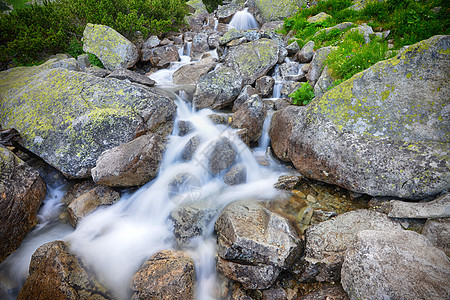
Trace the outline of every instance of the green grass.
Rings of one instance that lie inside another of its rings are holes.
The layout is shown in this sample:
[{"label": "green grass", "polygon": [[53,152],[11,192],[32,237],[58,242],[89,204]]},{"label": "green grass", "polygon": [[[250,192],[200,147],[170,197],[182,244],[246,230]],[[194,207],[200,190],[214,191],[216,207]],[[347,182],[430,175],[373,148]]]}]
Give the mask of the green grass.
[{"label": "green grass", "polygon": [[30,6],[25,3],[27,3],[31,0],[3,0],[3,2],[5,2],[9,4],[13,5],[14,9],[19,9],[24,8]]},{"label": "green grass", "polygon": [[304,105],[302,106],[309,104],[310,102],[314,97],[314,91],[312,87],[309,83],[310,82],[306,82],[301,83],[301,85],[302,86],[288,96],[292,98],[292,104],[297,105]]}]

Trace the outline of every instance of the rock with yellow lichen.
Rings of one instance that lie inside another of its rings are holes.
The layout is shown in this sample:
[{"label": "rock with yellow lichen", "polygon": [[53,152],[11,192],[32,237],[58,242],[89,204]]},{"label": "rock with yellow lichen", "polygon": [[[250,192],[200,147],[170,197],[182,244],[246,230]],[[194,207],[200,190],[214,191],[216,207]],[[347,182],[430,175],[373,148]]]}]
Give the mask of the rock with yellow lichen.
[{"label": "rock with yellow lichen", "polygon": [[271,21],[275,21],[282,20],[287,17],[294,15],[303,5],[306,5],[307,1],[305,0],[253,0],[249,2],[251,10],[260,24],[266,23]]},{"label": "rock with yellow lichen", "polygon": [[139,54],[137,47],[123,36],[108,26],[88,23],[83,33],[83,51],[94,54],[98,57],[106,68],[112,71],[116,69],[125,68],[130,68],[134,66],[138,60]]},{"label": "rock with yellow lichen", "polygon": [[160,92],[148,87],[112,78],[102,78],[53,66],[60,66],[57,57],[39,66],[14,68],[0,73],[0,123],[5,128],[16,128],[23,138],[22,145],[42,158],[69,178],[85,178],[90,176],[90,169],[94,167],[97,159],[102,152],[127,142],[146,132],[160,132],[167,134],[172,126],[176,111],[176,107],[173,101]]},{"label": "rock with yellow lichen", "polygon": [[[436,194],[450,187],[450,104],[449,100],[450,90],[450,36],[436,36],[411,46],[394,58],[380,62],[360,73],[312,101],[290,126],[284,127],[275,125],[283,120],[283,111],[275,113],[272,126],[281,129],[277,131],[271,130],[271,138],[274,149],[283,149],[275,154],[291,161],[300,172],[307,177],[339,185],[356,192],[377,196],[394,196],[415,199]],[[288,139],[288,145],[278,146],[280,133]]]}]

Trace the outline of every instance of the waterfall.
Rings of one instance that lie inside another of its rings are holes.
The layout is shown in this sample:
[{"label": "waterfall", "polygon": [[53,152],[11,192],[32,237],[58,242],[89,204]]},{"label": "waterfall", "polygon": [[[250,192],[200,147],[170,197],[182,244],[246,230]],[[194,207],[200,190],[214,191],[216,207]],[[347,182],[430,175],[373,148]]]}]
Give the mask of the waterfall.
[{"label": "waterfall", "polygon": [[282,78],[280,74],[279,66],[278,63],[275,67],[273,77],[275,81],[275,83],[273,89],[273,93],[272,97],[275,98],[281,98],[281,91],[283,83],[283,82]]},{"label": "waterfall", "polygon": [[260,28],[256,20],[251,13],[248,12],[248,8],[245,8],[244,10],[236,12],[230,22],[229,25],[233,27],[238,30],[244,30],[256,29]]}]

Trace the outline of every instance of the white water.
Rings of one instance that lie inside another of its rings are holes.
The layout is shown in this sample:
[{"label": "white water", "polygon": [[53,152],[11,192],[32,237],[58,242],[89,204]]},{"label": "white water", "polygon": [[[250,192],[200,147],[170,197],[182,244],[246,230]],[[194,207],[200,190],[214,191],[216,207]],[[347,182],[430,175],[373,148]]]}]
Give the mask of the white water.
[{"label": "white water", "polygon": [[275,68],[274,73],[272,77],[274,78],[275,82],[273,89],[273,93],[272,97],[275,98],[281,98],[281,91],[283,83],[283,82],[282,78],[280,74],[279,65],[276,65]]},{"label": "white water", "polygon": [[232,18],[229,24],[231,26],[238,30],[243,30],[258,29],[259,27],[258,23],[256,20],[253,16],[253,15],[248,12],[248,8],[245,8],[244,10],[236,12],[234,16]]}]

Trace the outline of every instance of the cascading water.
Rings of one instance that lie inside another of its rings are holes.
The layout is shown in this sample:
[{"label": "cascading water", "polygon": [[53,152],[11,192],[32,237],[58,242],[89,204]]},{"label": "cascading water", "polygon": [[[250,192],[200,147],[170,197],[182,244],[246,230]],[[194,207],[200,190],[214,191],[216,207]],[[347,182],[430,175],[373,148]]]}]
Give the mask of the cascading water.
[{"label": "cascading water", "polygon": [[234,16],[232,18],[229,24],[229,25],[238,30],[243,30],[258,29],[259,27],[258,23],[256,20],[253,15],[248,12],[248,8],[245,8],[244,10],[236,12]]},{"label": "cascading water", "polygon": [[273,89],[273,93],[272,97],[275,98],[281,98],[281,91],[283,83],[282,78],[280,74],[279,65],[276,65],[274,71],[273,77],[275,81],[275,83]]}]

